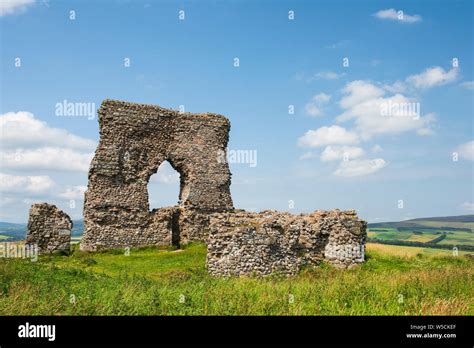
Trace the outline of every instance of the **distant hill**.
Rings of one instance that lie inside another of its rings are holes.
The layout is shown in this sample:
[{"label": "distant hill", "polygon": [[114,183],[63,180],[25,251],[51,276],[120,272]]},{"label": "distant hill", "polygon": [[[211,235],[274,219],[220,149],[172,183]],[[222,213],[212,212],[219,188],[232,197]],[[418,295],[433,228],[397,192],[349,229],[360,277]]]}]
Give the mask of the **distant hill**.
[{"label": "distant hill", "polygon": [[416,228],[429,229],[438,229],[466,231],[474,232],[474,215],[463,215],[459,216],[435,217],[419,218],[396,222],[392,222],[372,223],[368,224],[368,228],[388,228],[401,229],[408,228],[412,229]]},{"label": "distant hill", "polygon": [[408,220],[409,221],[430,221],[451,222],[474,222],[474,215],[462,215],[458,216],[454,216],[438,217],[420,218]]},{"label": "distant hill", "polygon": [[454,250],[454,248],[468,252],[474,252],[474,215],[465,215],[463,216],[441,217],[420,218],[397,222],[389,222],[368,224],[368,242],[372,243],[398,245],[407,246]]},{"label": "distant hill", "polygon": [[[22,240],[26,238],[27,224],[12,223],[4,222],[0,222],[0,236],[4,236],[9,238],[0,238],[1,242],[10,241]],[[84,228],[83,220],[73,220],[73,227],[71,235],[74,237],[78,237],[82,236]]]},{"label": "distant hill", "polygon": [[[435,217],[419,218],[397,222],[368,223],[368,228],[385,228],[402,230],[407,229],[420,229],[427,230],[431,229],[435,230],[442,229],[449,231],[459,231],[474,232],[474,215],[463,215],[459,216]],[[9,237],[9,241],[25,239],[27,224],[0,222],[0,235]],[[74,220],[72,234],[73,237],[78,237],[82,236],[84,229],[84,225],[83,220]],[[6,241],[6,239],[1,239],[2,241]]]}]

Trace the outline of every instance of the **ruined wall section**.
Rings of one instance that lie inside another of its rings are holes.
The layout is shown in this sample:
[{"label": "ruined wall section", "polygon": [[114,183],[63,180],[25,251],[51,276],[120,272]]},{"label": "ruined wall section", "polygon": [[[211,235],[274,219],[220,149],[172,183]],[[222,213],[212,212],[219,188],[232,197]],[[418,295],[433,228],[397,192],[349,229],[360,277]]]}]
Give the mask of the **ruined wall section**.
[{"label": "ruined wall section", "polygon": [[283,212],[267,211],[256,213],[241,211],[230,213],[213,214],[210,225],[206,266],[210,274],[217,276],[263,276],[275,273],[294,275],[305,266],[317,265],[324,260],[339,268],[350,268],[364,261],[364,257],[366,234],[366,222],[359,219],[354,211],[318,211],[305,215],[295,215]]},{"label": "ruined wall section", "polygon": [[38,254],[45,254],[57,251],[62,251],[69,252],[70,250],[71,232],[73,225],[72,221],[68,215],[54,205],[46,203],[41,203],[37,204],[33,204],[30,209],[27,230],[26,245],[30,247],[36,245],[38,249]]},{"label": "ruined wall section", "polygon": [[[205,239],[204,231],[209,219],[209,213],[231,210],[233,206],[230,194],[230,185],[231,175],[227,163],[218,161],[218,154],[227,148],[230,123],[224,116],[209,113],[203,114],[182,113],[156,106],[107,100],[102,103],[99,111],[100,141],[90,168],[88,188],[85,195],[84,214],[85,232],[80,249],[91,250],[148,245],[168,245],[177,238],[182,242]],[[163,161],[168,161],[181,176],[179,202],[177,207],[159,209],[149,212],[148,182]],[[200,221],[202,225],[190,226],[178,222],[186,220]],[[173,237],[177,227],[180,231],[178,236]]]}]

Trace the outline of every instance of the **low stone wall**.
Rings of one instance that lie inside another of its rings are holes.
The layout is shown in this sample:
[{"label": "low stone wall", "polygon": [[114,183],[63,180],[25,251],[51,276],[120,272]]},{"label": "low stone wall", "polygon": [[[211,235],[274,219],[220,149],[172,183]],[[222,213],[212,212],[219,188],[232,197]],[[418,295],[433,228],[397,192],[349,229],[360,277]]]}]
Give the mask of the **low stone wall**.
[{"label": "low stone wall", "polygon": [[[132,217],[126,226],[121,224],[122,219],[126,216],[113,216],[104,214],[100,221],[100,228],[91,223],[87,225],[81,244],[83,250],[94,250],[94,251],[117,248],[144,246],[177,246],[194,241],[205,242],[208,235],[210,215],[214,212],[210,211],[189,208],[185,208],[180,206],[174,206],[155,209],[149,213],[137,211],[135,212],[128,212]],[[131,222],[136,220],[136,224]]]},{"label": "low stone wall", "polygon": [[288,275],[295,275],[304,265],[316,265],[325,260],[337,267],[344,268],[349,268],[364,261],[364,251],[366,236],[366,222],[359,219],[354,211],[334,211],[318,211],[305,215],[295,215],[287,213],[274,211],[266,211],[259,213],[240,211],[212,214],[210,221],[207,260],[207,268],[210,274],[217,276],[232,276],[251,275],[262,276],[274,273],[280,273]]},{"label": "low stone wall", "polygon": [[26,245],[29,246],[36,245],[38,249],[38,253],[43,254],[50,253],[56,251],[70,251],[71,232],[73,224],[72,221],[68,215],[54,205],[51,205],[46,203],[32,204],[29,213],[29,218],[27,230]]}]

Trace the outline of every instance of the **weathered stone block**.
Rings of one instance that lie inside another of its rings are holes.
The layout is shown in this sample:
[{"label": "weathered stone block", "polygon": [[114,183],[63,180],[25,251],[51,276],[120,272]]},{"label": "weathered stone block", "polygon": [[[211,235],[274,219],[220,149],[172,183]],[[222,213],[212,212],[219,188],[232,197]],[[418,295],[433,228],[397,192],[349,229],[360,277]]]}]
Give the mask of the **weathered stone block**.
[{"label": "weathered stone block", "polygon": [[241,212],[213,214],[211,219],[208,243],[207,268],[210,273],[217,276],[229,276],[252,275],[262,276],[274,273],[280,273],[288,275],[294,275],[305,265],[317,265],[324,259],[337,267],[348,268],[364,261],[364,252],[366,223],[358,219],[353,211],[340,211],[336,210],[327,212],[318,211],[307,215],[293,215],[288,213],[269,211],[258,213]]},{"label": "weathered stone block", "polygon": [[72,221],[68,215],[54,205],[44,203],[32,205],[29,212],[29,218],[27,230],[26,244],[30,246],[32,245],[36,245],[38,249],[38,253],[43,254],[50,253],[56,251],[70,251],[71,232],[73,224]]}]

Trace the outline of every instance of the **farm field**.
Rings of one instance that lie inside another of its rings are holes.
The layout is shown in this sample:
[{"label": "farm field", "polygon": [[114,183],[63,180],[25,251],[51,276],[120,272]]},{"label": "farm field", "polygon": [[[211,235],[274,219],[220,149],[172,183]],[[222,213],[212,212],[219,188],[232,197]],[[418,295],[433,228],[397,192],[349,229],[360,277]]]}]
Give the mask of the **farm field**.
[{"label": "farm field", "polygon": [[395,229],[386,229],[386,231],[382,231],[378,230],[374,231],[370,229],[368,231],[368,237],[386,241],[394,240],[413,241],[428,243],[446,233],[446,238],[436,243],[455,246],[458,245],[474,245],[474,232],[438,230],[422,230],[424,229],[405,230],[399,231]]},{"label": "farm field", "polygon": [[411,247],[421,247],[428,242],[427,247],[438,247],[447,249],[456,247],[456,248],[474,252],[474,215],[467,215],[464,216],[416,219],[399,222],[393,222],[369,224],[368,233],[369,241],[375,243],[381,243],[405,245],[416,244]]},{"label": "farm field", "polygon": [[[447,257],[454,257],[452,250],[430,248],[416,247],[411,246],[391,245],[385,244],[367,243],[366,249],[369,254],[372,252],[380,253],[386,255],[401,257],[413,257],[417,256],[440,257],[446,256]],[[458,256],[462,256],[472,254],[471,252],[458,251]]]}]

